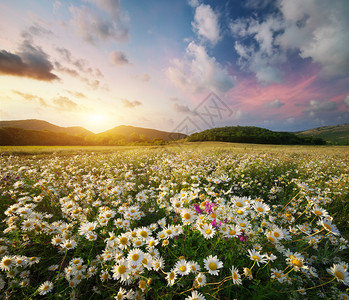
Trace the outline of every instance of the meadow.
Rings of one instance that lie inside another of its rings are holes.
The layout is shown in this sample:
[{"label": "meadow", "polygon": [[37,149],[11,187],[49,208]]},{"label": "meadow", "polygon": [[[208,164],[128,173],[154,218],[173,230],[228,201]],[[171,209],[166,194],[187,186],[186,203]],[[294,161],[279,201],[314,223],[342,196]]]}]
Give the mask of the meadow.
[{"label": "meadow", "polygon": [[349,299],[348,245],[349,231],[349,147],[321,146],[275,146],[205,142],[207,143],[185,143],[153,147],[1,147],[0,238],[0,299],[252,299]]}]

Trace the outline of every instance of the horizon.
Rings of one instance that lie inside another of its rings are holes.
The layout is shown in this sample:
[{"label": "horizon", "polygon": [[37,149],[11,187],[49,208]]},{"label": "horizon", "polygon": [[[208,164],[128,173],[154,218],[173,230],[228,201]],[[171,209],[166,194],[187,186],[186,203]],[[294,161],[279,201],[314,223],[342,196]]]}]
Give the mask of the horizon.
[{"label": "horizon", "polygon": [[325,1],[249,0],[245,1],[179,0],[174,3],[151,0],[144,2],[116,0],[88,0],[66,1],[51,0],[40,3],[34,0],[5,0],[0,3],[0,46],[0,119],[4,121],[31,119],[43,120],[61,127],[80,126],[94,133],[100,133],[121,125],[190,134],[195,131],[227,126],[254,126],[275,131],[298,132],[320,127],[346,124],[349,120],[349,36],[346,29],[349,25],[349,2],[345,0]]},{"label": "horizon", "polygon": [[[58,125],[45,120],[39,119],[19,119],[17,120],[0,120],[0,122],[5,121],[10,121],[8,122],[15,121],[41,121],[46,122],[52,125],[58,126],[64,128],[79,127],[89,131],[93,134],[100,134],[118,127],[124,126],[128,127],[132,127],[144,129],[160,131],[165,132],[167,132],[166,130],[163,130],[155,128],[144,127],[129,125],[121,124],[105,130],[98,132],[91,131],[86,128],[82,126],[60,126]],[[305,131],[323,127],[336,126],[349,125],[349,123],[341,123],[343,124],[321,126],[309,128],[297,131],[280,131],[283,132],[288,132],[292,133]],[[228,126],[230,125],[222,126],[218,127],[208,128],[209,129],[224,127],[235,127],[239,126],[243,127],[246,125],[242,125],[236,124],[238,125],[234,125]],[[247,125],[245,126],[258,127],[264,129],[268,129],[268,128],[257,126],[251,125]],[[272,131],[276,132],[279,130],[273,130],[269,129]],[[174,133],[179,133],[181,132],[177,132],[171,131]],[[206,129],[205,129],[201,131],[208,130]],[[191,133],[187,135],[189,136]],[[191,132],[194,133],[196,132]]]}]

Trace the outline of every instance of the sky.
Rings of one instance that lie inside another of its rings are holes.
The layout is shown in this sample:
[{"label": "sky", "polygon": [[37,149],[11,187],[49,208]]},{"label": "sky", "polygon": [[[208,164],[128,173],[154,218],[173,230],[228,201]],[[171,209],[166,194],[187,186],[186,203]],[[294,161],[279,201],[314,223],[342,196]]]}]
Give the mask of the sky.
[{"label": "sky", "polygon": [[349,0],[228,0],[224,1],[194,0],[165,1],[161,0],[76,0],[72,1],[54,0],[1,0],[0,5],[0,120],[41,119],[60,126],[80,126],[97,133],[122,125],[129,125],[168,131],[179,131],[188,134],[213,127],[232,126],[256,126],[278,131],[298,131],[323,126],[349,123]]}]

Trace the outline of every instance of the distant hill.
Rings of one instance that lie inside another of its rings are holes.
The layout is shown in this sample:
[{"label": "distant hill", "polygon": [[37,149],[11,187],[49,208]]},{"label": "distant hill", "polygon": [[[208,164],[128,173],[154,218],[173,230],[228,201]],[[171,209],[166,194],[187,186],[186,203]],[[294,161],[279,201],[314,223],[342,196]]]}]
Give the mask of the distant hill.
[{"label": "distant hill", "polygon": [[30,145],[61,146],[68,145],[66,146],[77,145],[85,145],[85,139],[83,136],[73,135],[68,134],[65,132],[54,132],[45,130],[41,131],[35,130],[28,130],[20,128],[8,127],[0,128],[0,145],[12,145],[21,146]]},{"label": "distant hill", "polygon": [[304,131],[296,132],[297,135],[303,137],[309,137],[320,138],[331,144],[345,145],[349,145],[349,124],[342,124],[344,125],[326,126],[320,127]]},{"label": "distant hill", "polygon": [[249,126],[233,126],[229,127],[214,128],[206,130],[199,133],[195,133],[191,135],[186,140],[194,142],[199,141],[217,141],[228,142],[245,143],[268,144],[279,144],[290,145],[294,144],[298,145],[303,144],[315,144],[320,145],[326,143],[322,139],[309,137],[301,137],[289,132],[277,132],[262,128]]},{"label": "distant hill", "polygon": [[97,134],[95,134],[81,127],[63,127],[57,126],[45,121],[32,119],[34,120],[0,121],[0,145],[128,145],[132,144],[143,145],[160,145],[170,141],[186,138],[187,135],[179,133],[172,133],[151,129],[129,126],[119,126],[107,131]]},{"label": "distant hill", "polygon": [[160,139],[164,141],[169,141],[181,139],[187,137],[187,135],[180,133],[173,133],[152,129],[130,126],[122,125],[114,128],[101,133],[96,135],[103,136],[107,135],[112,136],[114,135],[123,136],[129,139],[136,138],[147,140]]},{"label": "distant hill", "polygon": [[4,121],[0,121],[0,128],[9,127],[16,128],[20,128],[28,130],[45,131],[58,132],[62,132],[66,133],[70,135],[81,135],[85,136],[93,134],[92,132],[82,127],[75,126],[73,127],[62,127],[54,125],[48,122],[41,120],[33,119],[30,119],[26,120],[22,120]]}]

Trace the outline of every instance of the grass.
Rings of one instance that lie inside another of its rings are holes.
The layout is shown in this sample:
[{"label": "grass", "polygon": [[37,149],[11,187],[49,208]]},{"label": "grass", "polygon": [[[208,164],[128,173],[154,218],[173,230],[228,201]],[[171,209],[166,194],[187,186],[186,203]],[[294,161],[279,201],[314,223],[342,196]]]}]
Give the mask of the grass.
[{"label": "grass", "polygon": [[[31,299],[42,296],[54,299],[98,299],[118,297],[156,299],[189,299],[196,290],[204,299],[293,299],[326,297],[333,299],[341,297],[347,292],[349,273],[339,268],[347,266],[349,229],[346,222],[349,211],[349,147],[307,146],[276,146],[207,142],[203,143],[184,143],[153,147],[1,147],[0,167],[1,171],[0,218],[4,220],[0,227],[3,233],[0,242],[0,289],[5,297]],[[132,258],[135,251],[145,260],[132,266]],[[125,273],[118,272],[124,263]],[[335,266],[342,274],[331,271]],[[216,263],[211,268],[207,260]],[[199,284],[199,277],[207,284]],[[236,266],[236,275],[230,270]],[[69,248],[68,242],[77,245]]]}]

